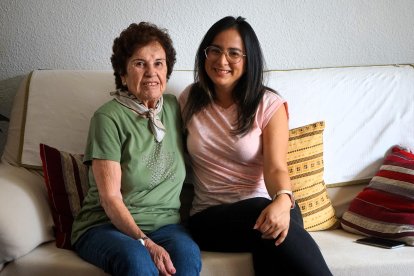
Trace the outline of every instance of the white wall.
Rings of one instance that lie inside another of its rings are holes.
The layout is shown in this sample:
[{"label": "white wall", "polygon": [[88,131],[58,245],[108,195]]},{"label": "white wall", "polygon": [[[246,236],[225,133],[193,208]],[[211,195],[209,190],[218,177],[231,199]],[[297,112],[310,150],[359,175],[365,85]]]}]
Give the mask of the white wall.
[{"label": "white wall", "polygon": [[178,52],[176,69],[192,69],[196,49],[202,37],[210,26],[219,19],[227,15],[241,15],[247,18],[256,31],[261,43],[269,69],[285,69],[378,64],[414,63],[414,1],[410,0],[281,0],[277,1],[265,0],[228,0],[224,1],[210,0],[166,0],[162,1],[126,0],[119,1],[109,0],[2,0],[0,4],[0,81],[17,76],[38,68],[67,69],[111,69],[109,58],[113,39],[132,22],[151,21],[169,30]]}]

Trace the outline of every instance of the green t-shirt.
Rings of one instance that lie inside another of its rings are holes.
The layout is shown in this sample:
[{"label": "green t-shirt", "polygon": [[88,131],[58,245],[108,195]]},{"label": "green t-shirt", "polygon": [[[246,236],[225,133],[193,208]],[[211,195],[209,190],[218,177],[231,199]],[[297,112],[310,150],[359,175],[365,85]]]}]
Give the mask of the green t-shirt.
[{"label": "green t-shirt", "polygon": [[[181,130],[181,116],[177,101],[174,95],[164,95],[164,101],[162,111],[158,115],[166,129],[166,133],[162,141],[158,143],[151,131],[148,118],[143,118],[117,102],[113,100],[105,104],[97,110],[91,120],[88,139],[84,159],[85,164],[90,164],[93,159],[102,159],[120,162],[122,172],[121,189],[123,200],[138,226],[146,233],[151,232],[165,225],[179,223],[180,194],[185,176],[185,169]],[[111,222],[99,202],[99,197],[94,177],[90,166],[89,173],[89,189],[80,212],[74,220],[71,239],[73,244],[87,230],[91,227]]]}]

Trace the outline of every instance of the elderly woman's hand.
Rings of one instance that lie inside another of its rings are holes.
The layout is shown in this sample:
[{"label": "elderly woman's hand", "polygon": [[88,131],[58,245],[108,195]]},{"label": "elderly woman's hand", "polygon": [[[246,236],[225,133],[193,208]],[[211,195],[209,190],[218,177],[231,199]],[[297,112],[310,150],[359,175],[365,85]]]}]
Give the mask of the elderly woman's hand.
[{"label": "elderly woman's hand", "polygon": [[176,270],[167,251],[162,247],[153,242],[153,241],[149,239],[147,240],[146,241],[146,246],[160,274],[160,275],[167,276],[172,275],[176,273]]}]

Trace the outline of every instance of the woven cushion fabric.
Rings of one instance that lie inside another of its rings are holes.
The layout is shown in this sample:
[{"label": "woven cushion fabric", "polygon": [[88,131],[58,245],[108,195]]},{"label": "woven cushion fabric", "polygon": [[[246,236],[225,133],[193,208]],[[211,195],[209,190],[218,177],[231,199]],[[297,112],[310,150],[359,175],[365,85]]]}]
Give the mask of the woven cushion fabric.
[{"label": "woven cushion fabric", "polygon": [[336,228],[339,223],[335,215],[335,211],[328,196],[325,183],[323,179],[324,168],[323,157],[323,133],[325,126],[324,122],[320,121],[312,124],[289,130],[289,143],[287,160],[289,173],[291,180],[294,195],[302,213],[305,229],[309,231],[316,231]]},{"label": "woven cushion fabric", "polygon": [[384,160],[382,165],[367,187],[356,196],[343,216],[341,222],[342,227],[347,231],[368,236],[375,236],[403,241],[410,245],[414,246],[414,155],[400,147],[395,146]]},{"label": "woven cushion fabric", "polygon": [[49,201],[55,226],[54,230],[56,239],[56,246],[60,248],[71,249],[71,240],[70,240],[73,221],[75,216],[79,213],[83,200],[88,188],[88,167],[82,163],[82,155],[78,154],[71,154],[40,143],[40,153],[44,175],[45,182],[48,192]]}]

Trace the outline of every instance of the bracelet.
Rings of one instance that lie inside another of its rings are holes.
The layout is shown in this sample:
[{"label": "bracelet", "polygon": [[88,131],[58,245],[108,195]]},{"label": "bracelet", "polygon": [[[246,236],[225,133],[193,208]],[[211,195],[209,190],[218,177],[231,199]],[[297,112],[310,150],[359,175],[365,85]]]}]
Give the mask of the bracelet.
[{"label": "bracelet", "polygon": [[150,239],[146,236],[143,237],[136,240],[139,241],[144,247],[145,245],[145,241],[148,239]]},{"label": "bracelet", "polygon": [[282,194],[286,194],[290,197],[291,203],[291,209],[294,209],[295,207],[295,201],[294,196],[292,191],[288,190],[282,190],[278,191],[272,198],[272,201],[274,201],[278,196]]}]

